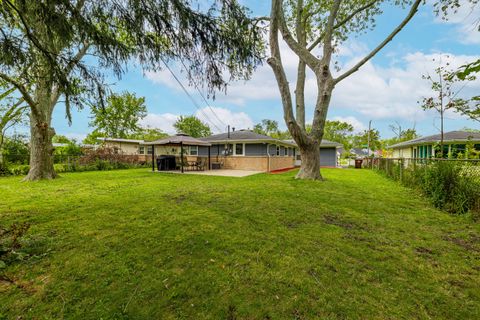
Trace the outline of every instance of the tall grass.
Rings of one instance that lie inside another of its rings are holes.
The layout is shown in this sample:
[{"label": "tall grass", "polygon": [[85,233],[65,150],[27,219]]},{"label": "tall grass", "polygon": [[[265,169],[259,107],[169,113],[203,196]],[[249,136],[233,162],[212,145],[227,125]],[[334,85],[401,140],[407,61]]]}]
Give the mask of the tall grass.
[{"label": "tall grass", "polygon": [[424,195],[428,197],[434,206],[438,208],[454,214],[464,214],[470,211],[476,214],[480,214],[480,163],[461,161],[446,161],[410,162],[407,166],[403,159],[382,159],[374,168],[391,178],[398,181],[407,186],[421,191]]}]

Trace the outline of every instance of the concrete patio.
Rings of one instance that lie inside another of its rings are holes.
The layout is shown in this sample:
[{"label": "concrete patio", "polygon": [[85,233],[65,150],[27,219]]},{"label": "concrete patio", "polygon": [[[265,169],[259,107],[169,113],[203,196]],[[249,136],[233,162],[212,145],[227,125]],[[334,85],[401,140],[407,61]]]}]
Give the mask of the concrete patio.
[{"label": "concrete patio", "polygon": [[154,172],[166,173],[184,174],[203,175],[213,176],[236,177],[244,177],[253,175],[261,173],[263,173],[262,171],[244,170],[221,169],[216,170],[194,171],[186,171],[182,173],[178,170],[174,171],[156,171]]}]

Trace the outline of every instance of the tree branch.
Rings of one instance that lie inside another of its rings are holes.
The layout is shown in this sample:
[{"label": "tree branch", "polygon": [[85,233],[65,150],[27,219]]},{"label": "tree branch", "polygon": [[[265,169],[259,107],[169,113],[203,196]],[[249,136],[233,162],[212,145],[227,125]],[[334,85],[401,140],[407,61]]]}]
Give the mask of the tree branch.
[{"label": "tree branch", "polygon": [[32,109],[32,111],[37,112],[37,105],[25,87],[25,86],[5,74],[1,73],[0,74],[0,78],[1,78],[14,86],[19,90],[22,95],[24,99]]},{"label": "tree branch", "polygon": [[270,23],[269,40],[271,57],[266,61],[271,67],[274,73],[279,89],[281,95],[284,112],[284,116],[288,127],[298,131],[300,130],[293,113],[292,103],[292,99],[289,87],[288,82],[282,62],[281,57],[278,38],[279,24],[280,17],[279,14],[282,7],[281,4],[281,0],[272,0],[272,5]]},{"label": "tree branch", "polygon": [[387,36],[383,42],[382,42],[363,59],[357,63],[357,64],[334,80],[335,84],[336,84],[349,76],[358,70],[362,66],[367,62],[374,56],[390,42],[403,28],[413,17],[415,15],[422,0],[416,0],[412,6],[408,14],[400,24]]},{"label": "tree branch", "polygon": [[[295,99],[296,109],[295,113],[297,122],[301,128],[305,129],[305,96],[304,89],[305,91],[306,71],[306,66],[305,62],[301,58],[298,62],[297,75],[297,79],[295,91]],[[303,18],[304,5],[303,0],[298,0],[297,4],[296,13],[296,35],[298,43],[303,47],[306,47],[306,42],[305,21]]]},{"label": "tree branch", "polygon": [[[279,3],[278,6],[279,7],[278,12],[278,16],[276,17],[279,28],[283,38],[291,50],[313,70],[315,69],[319,61],[313,54],[308,51],[306,47],[299,44],[293,37],[290,32],[286,23],[285,18],[283,12],[283,7],[282,3]],[[271,24],[273,20],[271,17]]]},{"label": "tree branch", "polygon": [[331,55],[333,50],[332,49],[332,42],[335,23],[336,18],[339,10],[340,5],[342,0],[335,0],[333,7],[328,18],[324,40],[323,51],[323,56],[322,60],[330,62]]}]

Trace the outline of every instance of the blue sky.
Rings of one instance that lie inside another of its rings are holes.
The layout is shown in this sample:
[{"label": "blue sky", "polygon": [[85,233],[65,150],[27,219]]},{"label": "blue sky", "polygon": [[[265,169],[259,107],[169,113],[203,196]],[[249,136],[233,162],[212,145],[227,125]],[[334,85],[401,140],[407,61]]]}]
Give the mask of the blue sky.
[{"label": "blue sky", "polygon": [[[404,128],[415,127],[421,135],[437,134],[438,120],[433,112],[423,112],[417,102],[431,93],[427,84],[420,76],[431,71],[438,65],[431,59],[450,61],[453,66],[459,66],[478,57],[480,53],[480,32],[475,31],[474,18],[479,16],[478,7],[474,13],[466,5],[446,23],[434,16],[432,7],[428,4],[423,6],[411,22],[390,44],[356,74],[338,85],[334,92],[327,118],[348,121],[358,130],[366,128],[370,119],[374,128],[380,130],[382,137],[387,138],[393,135],[388,126],[396,121]],[[251,127],[265,118],[277,120],[285,128],[278,91],[272,72],[266,64],[258,68],[250,81],[232,83],[226,94],[218,92],[215,100],[209,100],[208,107],[193,86],[188,89],[196,100],[200,112],[166,70],[145,74],[138,68],[132,65],[121,80],[111,79],[115,83],[111,88],[117,92],[126,90],[145,97],[149,115],[142,121],[143,125],[161,128],[169,133],[173,131],[172,125],[178,115],[195,114],[209,123],[214,131],[223,131],[228,123],[238,129]],[[347,67],[362,57],[388,34],[406,14],[406,10],[396,7],[385,7],[385,13],[377,19],[377,27],[374,31],[351,39],[341,46],[338,57],[342,66]],[[81,140],[91,129],[88,125],[90,113],[88,109],[73,112],[73,125],[68,125],[63,107],[59,104],[54,112],[53,125],[57,132]],[[479,123],[471,121],[454,114],[449,114],[446,124],[447,131],[468,127],[480,129]],[[253,11],[254,15],[269,15],[270,1],[242,0]],[[307,80],[307,120],[311,120],[315,93],[314,79],[311,74]],[[290,82],[294,83],[296,59],[292,53],[285,49],[284,59]],[[463,91],[467,94],[480,91],[480,81],[474,81]],[[188,82],[177,65],[171,65],[186,86]]]}]

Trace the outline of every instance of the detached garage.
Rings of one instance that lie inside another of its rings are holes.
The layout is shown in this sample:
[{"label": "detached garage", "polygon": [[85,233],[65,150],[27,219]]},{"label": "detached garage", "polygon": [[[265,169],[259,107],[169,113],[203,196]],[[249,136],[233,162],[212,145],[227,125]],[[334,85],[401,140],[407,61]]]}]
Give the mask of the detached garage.
[{"label": "detached garage", "polygon": [[[344,146],[342,144],[324,139],[321,144],[320,149],[320,165],[323,167],[338,167],[338,159],[340,154],[339,150]],[[301,154],[297,153],[295,164],[297,166],[301,166]],[[289,142],[295,144],[294,140],[286,140]]]}]

